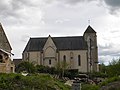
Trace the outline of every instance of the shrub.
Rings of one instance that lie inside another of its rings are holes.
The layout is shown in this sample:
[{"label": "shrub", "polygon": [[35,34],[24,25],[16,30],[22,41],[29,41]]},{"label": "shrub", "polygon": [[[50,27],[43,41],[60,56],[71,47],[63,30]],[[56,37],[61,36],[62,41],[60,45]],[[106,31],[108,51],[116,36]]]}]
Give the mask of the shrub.
[{"label": "shrub", "polygon": [[104,81],[105,82],[100,83],[100,86],[104,86],[112,82],[114,82],[120,80],[120,77],[115,77],[117,76],[110,78],[109,78]]},{"label": "shrub", "polygon": [[99,86],[95,85],[86,84],[82,85],[82,86],[81,90],[99,90]]},{"label": "shrub", "polygon": [[51,75],[45,74],[41,74],[35,75],[37,74],[32,74],[29,76],[23,76],[19,74],[0,74],[0,90],[33,90],[34,87],[34,90],[56,90],[56,85],[57,87],[57,89],[60,90],[60,88],[63,90],[70,90],[69,87],[64,85],[64,83],[63,83],[58,80],[54,80],[54,79],[49,76]]}]

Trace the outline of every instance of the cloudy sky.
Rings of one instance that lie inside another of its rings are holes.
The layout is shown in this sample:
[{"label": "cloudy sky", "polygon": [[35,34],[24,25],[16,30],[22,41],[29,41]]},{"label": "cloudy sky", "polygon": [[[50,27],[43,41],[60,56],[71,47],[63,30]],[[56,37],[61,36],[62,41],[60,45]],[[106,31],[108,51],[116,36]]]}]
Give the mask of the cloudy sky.
[{"label": "cloudy sky", "polygon": [[47,37],[49,34],[54,37],[55,36],[79,36],[83,35],[84,32],[88,25],[90,24],[97,33],[98,42],[99,54],[99,61],[102,62],[107,63],[114,58],[114,59],[119,58],[120,52],[120,4],[120,0],[1,0],[0,3],[0,22],[2,23],[3,27],[13,49],[12,52],[15,54],[13,58],[21,58],[22,56],[22,52],[24,49],[30,37]]}]

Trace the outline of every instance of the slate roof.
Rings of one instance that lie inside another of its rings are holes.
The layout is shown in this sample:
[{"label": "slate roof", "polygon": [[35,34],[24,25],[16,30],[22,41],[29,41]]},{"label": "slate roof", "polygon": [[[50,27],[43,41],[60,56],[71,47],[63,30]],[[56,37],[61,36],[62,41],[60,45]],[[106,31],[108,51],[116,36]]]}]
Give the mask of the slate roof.
[{"label": "slate roof", "polygon": [[11,51],[12,49],[12,48],[8,40],[4,30],[1,23],[0,24],[0,28],[1,30],[0,31],[3,32],[4,37],[6,40],[6,44],[7,42],[10,48]]},{"label": "slate roof", "polygon": [[[56,46],[58,50],[87,50],[87,43],[85,41],[83,36],[72,36],[74,37],[70,36],[72,37],[51,37]],[[28,43],[25,48],[23,52],[28,51],[26,52],[31,51],[42,51],[43,48],[48,38],[49,37],[46,37],[42,38],[30,38],[30,41],[29,39]]]},{"label": "slate roof", "polygon": [[96,33],[94,29],[89,25],[85,31],[84,33]]},{"label": "slate roof", "polygon": [[22,59],[13,59],[13,61],[15,65],[16,68],[22,61]]}]

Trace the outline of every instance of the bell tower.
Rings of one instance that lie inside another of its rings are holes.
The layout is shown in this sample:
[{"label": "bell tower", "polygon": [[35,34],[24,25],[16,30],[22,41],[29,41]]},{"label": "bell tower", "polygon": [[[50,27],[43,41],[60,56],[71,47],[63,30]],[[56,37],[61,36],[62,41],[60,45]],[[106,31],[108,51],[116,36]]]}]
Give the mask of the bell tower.
[{"label": "bell tower", "polygon": [[98,64],[98,51],[97,42],[97,38],[96,31],[89,25],[85,31],[83,37],[84,35],[84,39],[87,43],[88,49],[88,71],[91,72],[95,71],[95,72],[99,71]]}]

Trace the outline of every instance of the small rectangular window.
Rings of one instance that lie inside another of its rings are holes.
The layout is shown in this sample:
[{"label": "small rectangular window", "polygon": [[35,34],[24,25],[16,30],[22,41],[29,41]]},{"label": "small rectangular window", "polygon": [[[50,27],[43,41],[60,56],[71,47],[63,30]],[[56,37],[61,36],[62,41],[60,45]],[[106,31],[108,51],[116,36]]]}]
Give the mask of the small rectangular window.
[{"label": "small rectangular window", "polygon": [[81,57],[82,56],[78,55],[78,66],[81,66]]},{"label": "small rectangular window", "polygon": [[73,59],[73,57],[70,58]]},{"label": "small rectangular window", "polygon": [[63,62],[66,63],[66,56],[64,54],[63,58]]},{"label": "small rectangular window", "polygon": [[49,65],[51,65],[51,60],[49,60]]}]

